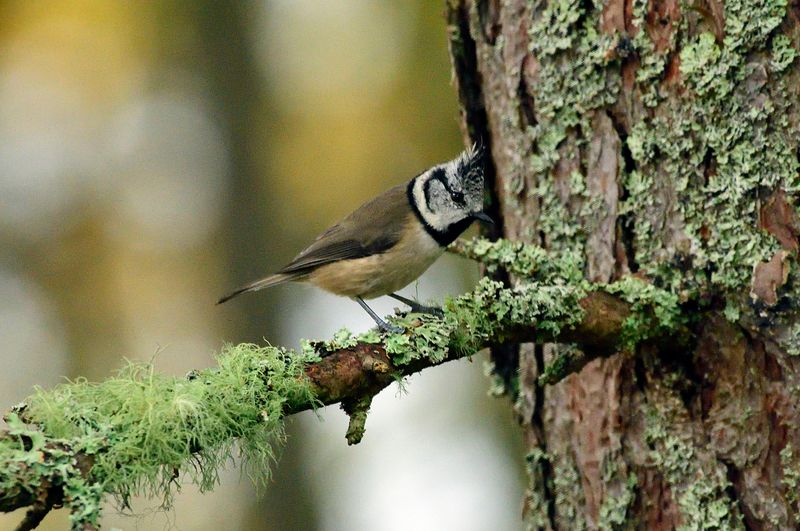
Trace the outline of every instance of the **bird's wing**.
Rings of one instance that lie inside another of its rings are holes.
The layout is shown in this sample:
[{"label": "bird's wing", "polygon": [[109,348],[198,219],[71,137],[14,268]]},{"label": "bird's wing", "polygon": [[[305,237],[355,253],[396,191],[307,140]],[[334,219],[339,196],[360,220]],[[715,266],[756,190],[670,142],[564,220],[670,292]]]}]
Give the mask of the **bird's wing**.
[{"label": "bird's wing", "polygon": [[363,205],[343,220],[326,231],[282,269],[277,273],[291,273],[308,272],[320,266],[341,260],[361,258],[384,252],[396,244],[411,211],[405,193],[405,186],[397,186]]},{"label": "bird's wing", "polygon": [[346,240],[329,242],[324,240],[310,247],[286,266],[278,271],[278,273],[292,273],[310,270],[325,264],[342,260],[361,258],[383,252],[392,246],[397,241],[387,240],[375,242],[371,245],[365,246],[363,242],[352,240]]}]

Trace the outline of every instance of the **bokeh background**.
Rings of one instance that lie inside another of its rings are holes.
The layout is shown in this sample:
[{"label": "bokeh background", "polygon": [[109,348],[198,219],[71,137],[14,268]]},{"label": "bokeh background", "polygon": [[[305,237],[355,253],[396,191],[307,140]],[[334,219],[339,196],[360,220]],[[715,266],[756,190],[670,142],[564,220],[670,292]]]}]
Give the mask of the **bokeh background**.
[{"label": "bokeh background", "polygon": [[[124,359],[153,360],[160,371],[178,375],[213,364],[213,355],[224,342],[254,341],[297,346],[301,337],[326,338],[343,325],[360,332],[373,324],[355,304],[304,286],[284,286],[215,306],[218,295],[281,266],[319,232],[365,200],[461,150],[456,93],[451,85],[442,3],[429,0],[378,0],[221,2],[209,0],[145,2],[0,0],[0,409],[21,401],[35,385],[48,386],[80,375],[100,380],[122,365]],[[220,488],[203,496],[186,485],[171,511],[160,510],[157,500],[138,499],[129,515],[108,506],[102,525],[121,529],[246,530],[487,530],[518,529],[523,488],[521,446],[507,402],[488,397],[482,356],[450,364],[408,379],[405,394],[393,386],[375,400],[363,443],[350,449],[345,442],[346,417],[334,407],[288,419],[289,440],[269,487],[258,495],[234,465],[222,475]],[[418,282],[402,292],[429,301],[467,290],[478,276],[474,265],[446,255]],[[67,529],[66,514],[59,510],[46,519],[43,529]],[[23,515],[0,515],[0,529],[13,529]],[[389,314],[397,303],[379,299],[373,306],[380,314]]]}]

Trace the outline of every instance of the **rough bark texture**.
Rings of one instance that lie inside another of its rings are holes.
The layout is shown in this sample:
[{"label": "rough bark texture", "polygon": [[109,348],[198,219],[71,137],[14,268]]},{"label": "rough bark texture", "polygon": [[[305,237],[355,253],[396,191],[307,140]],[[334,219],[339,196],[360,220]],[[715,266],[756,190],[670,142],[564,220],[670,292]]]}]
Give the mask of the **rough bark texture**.
[{"label": "rough bark texture", "polygon": [[536,381],[558,346],[522,345],[518,361],[519,386],[509,385],[528,445],[530,488],[523,507],[526,524],[533,529],[796,529],[800,524],[798,505],[800,482],[800,335],[796,257],[798,246],[798,161],[800,6],[797,1],[561,0],[451,0],[447,3],[452,57],[467,140],[482,139],[492,150],[493,207],[503,215],[503,237],[582,256],[585,276],[592,281],[611,281],[634,273],[676,293],[686,308],[694,309],[688,348],[642,346],[632,355],[597,359],[559,384],[542,389]]}]

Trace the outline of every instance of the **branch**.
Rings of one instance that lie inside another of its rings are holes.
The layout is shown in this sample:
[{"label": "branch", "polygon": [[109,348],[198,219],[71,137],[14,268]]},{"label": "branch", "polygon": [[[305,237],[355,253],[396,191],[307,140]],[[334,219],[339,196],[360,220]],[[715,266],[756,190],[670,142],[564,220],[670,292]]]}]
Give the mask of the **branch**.
[{"label": "branch", "polygon": [[526,342],[569,342],[581,347],[583,355],[566,354],[545,370],[542,382],[554,383],[594,359],[672,331],[681,324],[676,298],[632,277],[611,285],[593,286],[584,281],[570,259],[554,259],[538,249],[502,241],[459,242],[453,251],[482,261],[490,267],[501,265],[530,280],[510,289],[484,277],[472,292],[445,303],[442,319],[413,313],[392,318],[406,333],[379,336],[374,330],[356,337],[343,330],[327,343],[306,343],[301,352],[245,344],[225,347],[215,368],[198,371],[183,379],[157,375],[150,365],[129,365],[117,376],[99,384],[78,381],[38,393],[5,417],[11,429],[0,436],[0,512],[33,506],[32,520],[47,507],[63,504],[71,509],[73,529],[96,527],[103,496],[115,495],[123,505],[133,493],[161,496],[167,506],[177,477],[185,474],[204,491],[217,484],[217,471],[231,458],[235,446],[254,476],[266,481],[273,456],[272,444],[282,438],[282,416],[339,402],[351,418],[347,439],[352,445],[361,439],[371,398],[395,380],[451,360],[470,356],[491,345]]},{"label": "branch", "polygon": [[[455,334],[448,343],[446,355],[440,356],[418,357],[398,366],[385,345],[359,342],[351,346],[326,352],[321,360],[308,366],[306,370],[315,396],[323,404],[328,405],[368,395],[373,396],[401,376],[407,376],[445,362],[470,356],[482,349],[494,344],[532,342],[565,342],[578,344],[590,353],[582,358],[584,363],[572,362],[556,371],[551,371],[547,383],[555,383],[569,374],[577,371],[594,358],[613,354],[627,320],[631,314],[631,305],[616,297],[602,291],[591,291],[577,301],[583,317],[572,325],[562,329],[548,327],[538,328],[532,322],[531,326],[515,325],[499,328],[492,334],[470,348],[464,348],[465,338]],[[294,413],[310,408],[310,404],[297,404],[287,412]],[[411,326],[423,327],[426,323],[419,321]]]}]

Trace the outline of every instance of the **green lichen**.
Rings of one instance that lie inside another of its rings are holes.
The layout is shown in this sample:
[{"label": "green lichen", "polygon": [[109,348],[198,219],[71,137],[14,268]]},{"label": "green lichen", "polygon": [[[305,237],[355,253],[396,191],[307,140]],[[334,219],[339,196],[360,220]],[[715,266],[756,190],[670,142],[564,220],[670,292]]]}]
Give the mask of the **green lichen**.
[{"label": "green lichen", "polygon": [[[571,212],[565,203],[556,192],[555,182],[548,178],[542,178],[537,186],[533,191],[533,195],[540,201],[540,210],[536,227],[544,235],[548,249],[563,255],[573,261],[579,261],[582,270],[585,260],[585,253],[586,231],[579,221],[578,215]],[[560,156],[556,150],[552,152],[554,157]]]},{"label": "green lichen", "polygon": [[382,342],[382,338],[380,332],[376,329],[371,329],[363,333],[358,336],[358,342],[370,344],[377,344]]},{"label": "green lichen", "polygon": [[555,496],[555,505],[557,521],[561,524],[557,527],[578,531],[587,529],[587,525],[583,511],[585,504],[585,498],[578,469],[571,455],[562,455],[556,452],[551,452],[550,460],[554,464],[552,484]]},{"label": "green lichen", "polygon": [[305,339],[301,339],[301,351],[308,360],[313,360],[323,354],[354,347],[360,343],[376,344],[382,342],[382,337],[380,333],[377,329],[372,329],[356,336],[346,328],[342,328],[336,332],[330,340],[324,341],[310,341]]},{"label": "green lichen", "polygon": [[578,301],[586,294],[584,290],[571,286],[543,285],[535,282],[522,284],[513,288],[508,288],[500,282],[483,277],[472,292],[446,301],[442,318],[410,313],[396,322],[414,331],[410,334],[394,334],[386,337],[386,349],[395,364],[402,365],[424,358],[436,363],[444,361],[451,354],[457,357],[474,353],[489,342],[504,342],[507,335],[517,327],[534,329],[540,336],[550,338],[556,336],[564,328],[573,326],[582,320],[583,312]]},{"label": "green lichen", "polygon": [[506,330],[516,327],[531,327],[544,338],[556,337],[563,329],[574,326],[582,320],[585,313],[578,302],[587,294],[581,287],[569,286],[542,285],[538,283],[528,283],[509,289],[503,289],[500,283],[482,281],[470,296],[457,298],[452,306],[462,316],[461,323],[474,334],[484,340],[491,339],[500,342],[504,342]]},{"label": "green lichen", "polygon": [[781,343],[784,348],[787,355],[792,356],[800,356],[800,319],[788,327],[785,337],[781,342]]},{"label": "green lichen", "polygon": [[[617,38],[599,31],[597,22],[601,4],[587,9],[586,3],[579,0],[563,0],[556,2],[533,2],[532,11],[538,15],[529,29],[529,50],[536,56],[538,64],[537,82],[528,88],[536,106],[537,123],[527,128],[527,134],[534,148],[525,168],[506,179],[506,195],[512,199],[524,189],[523,175],[530,175],[535,179],[527,195],[537,198],[540,204],[536,227],[544,235],[549,249],[569,253],[581,260],[587,232],[579,219],[592,219],[588,214],[597,205],[587,201],[583,212],[571,212],[549,174],[560,159],[576,160],[580,158],[579,149],[586,141],[573,133],[577,130],[591,131],[592,111],[613,103],[619,91],[620,79],[618,72],[607,67],[614,60]],[[564,184],[576,198],[585,190],[585,177],[580,171],[573,171]]]},{"label": "green lichen", "polygon": [[669,42],[662,50],[658,51],[646,30],[646,18],[650,10],[650,3],[646,0],[633,0],[633,25],[639,29],[631,43],[639,58],[639,65],[636,71],[635,78],[638,86],[642,91],[641,97],[644,104],[649,107],[655,107],[663,98],[659,81],[662,77],[671,53],[674,50],[678,32],[674,30],[669,37]]},{"label": "green lichen", "polygon": [[[626,139],[632,158],[632,168],[621,176],[627,196],[619,211],[633,223],[635,261],[657,284],[685,301],[715,290],[729,296],[748,286],[754,264],[768,260],[779,247],[773,236],[758,228],[759,205],[764,193],[780,188],[793,195],[800,189],[800,167],[796,155],[798,127],[787,119],[796,103],[785,82],[797,52],[789,37],[778,32],[786,13],[786,0],[749,1],[737,0],[723,3],[725,27],[719,37],[711,33],[690,34],[689,14],[682,17],[656,51],[647,22],[651,7],[646,0],[633,1],[634,26],[639,29],[628,43],[637,54],[637,98],[660,111],[641,115]],[[535,102],[537,123],[527,131],[534,148],[528,167],[506,178],[508,201],[526,189],[540,201],[535,228],[543,234],[549,249],[582,257],[585,235],[599,205],[586,198],[583,171],[575,171],[560,183],[551,176],[557,163],[581,162],[581,151],[590,137],[592,111],[614,104],[621,86],[617,68],[608,68],[622,53],[620,46],[628,37],[607,35],[596,30],[602,5],[591,7],[577,0],[533,3],[534,22],[529,29],[530,50],[537,58],[537,83],[528,89]],[[668,85],[662,82],[670,59],[678,52],[680,73]],[[740,299],[728,303],[727,315],[735,319]]]},{"label": "green lichen", "polygon": [[652,405],[646,411],[645,441],[651,448],[650,457],[654,465],[663,475],[670,486],[680,511],[682,519],[681,530],[695,530],[716,529],[721,530],[744,529],[740,513],[725,491],[731,486],[723,472],[716,470],[708,470],[701,467],[693,442],[672,428],[677,419],[672,416],[670,404],[679,400],[673,397],[665,400],[666,408],[661,410]]},{"label": "green lichen", "polygon": [[574,345],[557,345],[553,357],[546,365],[538,378],[538,385],[551,385],[557,383],[573,372],[575,372],[584,366],[588,360],[583,352]]},{"label": "green lichen", "polygon": [[620,339],[621,345],[625,348],[631,350],[640,342],[651,338],[663,336],[685,324],[685,319],[680,310],[678,296],[635,277],[626,277],[617,282],[605,285],[603,289],[610,294],[619,296],[623,300],[631,305],[631,313],[623,324]]},{"label": "green lichen", "polygon": [[764,44],[774,30],[779,26],[786,15],[787,0],[762,0],[756,3],[749,0],[730,0],[724,4],[725,34],[722,46],[738,53],[742,53],[755,49]]},{"label": "green lichen", "polygon": [[613,37],[599,32],[596,25],[596,17],[592,17],[581,0],[562,0],[557,2],[547,2],[540,15],[529,30],[529,50],[535,54],[540,63],[539,84],[531,88],[537,104],[537,115],[545,119],[533,132],[537,140],[538,152],[534,157],[533,166],[543,171],[551,167],[559,159],[552,157],[554,150],[565,137],[568,129],[586,123],[586,115],[588,111],[613,103],[619,90],[616,80],[610,80],[606,68],[609,62],[609,53],[617,43]]},{"label": "green lichen", "polygon": [[731,298],[727,298],[723,314],[728,321],[732,323],[736,323],[740,319],[741,313],[741,305]]},{"label": "green lichen", "polygon": [[525,457],[526,464],[529,480],[529,486],[526,492],[526,502],[525,525],[526,529],[531,530],[537,530],[550,528],[550,521],[548,509],[549,503],[546,493],[545,486],[545,467],[549,466],[549,456],[540,447],[534,447]]},{"label": "green lichen", "polygon": [[583,258],[572,255],[560,253],[556,255],[538,246],[504,239],[493,241],[483,238],[475,238],[471,240],[458,240],[448,249],[452,252],[478,261],[485,265],[488,273],[493,273],[501,269],[521,278],[537,281],[544,284],[567,285],[584,285],[582,269]]},{"label": "green lichen", "polygon": [[65,498],[65,502],[70,511],[69,519],[72,529],[85,529],[87,525],[97,528],[99,519],[101,515],[102,503],[105,493],[102,485],[98,484],[92,484],[75,475],[71,475],[65,480],[63,491]]},{"label": "green lichen", "polygon": [[772,44],[772,55],[771,68],[773,72],[781,72],[790,66],[794,61],[797,56],[798,52],[792,45],[791,39],[785,35],[781,34],[774,37]]},{"label": "green lichen", "polygon": [[[635,277],[626,277],[614,283],[593,285],[584,279],[579,261],[568,255],[555,257],[537,246],[502,240],[492,242],[482,239],[458,241],[451,248],[452,252],[481,261],[490,269],[501,267],[517,276],[521,283],[513,290],[503,290],[501,284],[484,279],[472,294],[457,299],[458,304],[448,303],[444,323],[431,320],[438,327],[445,325],[445,330],[432,335],[425,327],[430,325],[424,321],[421,329],[433,338],[414,344],[416,339],[408,337],[389,338],[390,352],[401,355],[399,359],[402,364],[419,357],[418,349],[424,349],[428,357],[434,352],[437,360],[443,359],[448,343],[447,336],[456,333],[487,330],[503,319],[508,310],[513,309],[514,324],[527,322],[538,326],[544,338],[554,338],[562,328],[577,324],[583,316],[583,311],[577,302],[593,289],[602,290],[616,296],[630,304],[630,315],[623,324],[620,340],[621,347],[632,350],[641,341],[669,334],[685,324],[678,295]],[[584,356],[573,348],[564,348],[545,368],[539,379],[541,383],[555,383],[579,367]],[[498,333],[490,330],[477,335],[468,333],[462,337],[465,349],[471,344],[484,342]],[[535,314],[544,308],[551,313],[544,321]],[[476,316],[493,318],[482,323],[468,323]],[[556,312],[553,297],[562,302],[561,313]],[[456,317],[453,312],[459,304],[464,305]],[[413,328],[412,322],[405,325]]]},{"label": "green lichen", "polygon": [[796,459],[791,445],[787,444],[780,452],[782,471],[781,483],[785,488],[784,495],[789,503],[797,510],[800,499],[800,459]]},{"label": "green lichen", "polygon": [[343,328],[334,333],[333,338],[325,343],[326,349],[331,351],[335,350],[351,348],[358,344],[358,340],[347,328]]},{"label": "green lichen", "polygon": [[[604,531],[619,531],[636,528],[635,521],[630,518],[629,514],[636,497],[637,478],[635,474],[630,473],[624,483],[622,491],[614,495],[606,494],[600,507],[599,516],[598,528]],[[607,486],[614,477],[612,473],[609,477],[604,477],[604,481]]]},{"label": "green lichen", "polygon": [[[237,453],[253,480],[262,484],[269,479],[269,465],[275,458],[275,444],[283,439],[282,419],[287,405],[314,404],[310,389],[304,378],[303,368],[310,358],[279,348],[243,344],[226,347],[218,358],[218,367],[197,372],[189,379],[158,375],[150,364],[131,363],[110,379],[98,384],[81,379],[46,391],[40,390],[26,401],[25,420],[50,437],[67,441],[72,449],[92,456],[91,483],[103,492],[116,495],[124,505],[134,493],[160,497],[168,507],[177,477],[186,477],[205,491],[217,484],[219,469]],[[68,487],[80,490],[80,483]]]},{"label": "green lichen", "polygon": [[394,334],[386,337],[386,352],[390,354],[394,363],[398,365],[404,365],[414,360],[424,358],[436,363],[444,361],[449,353],[451,340],[457,333],[457,325],[452,318],[442,320],[431,316],[414,314],[412,318],[416,326],[412,334]]},{"label": "green lichen", "polygon": [[345,437],[349,445],[354,445],[360,443],[365,433],[365,426],[373,395],[366,395],[355,399],[349,399],[342,402],[341,407],[346,412],[349,417],[349,422]]},{"label": "green lichen", "polygon": [[489,387],[487,392],[488,396],[494,397],[509,396],[518,397],[519,389],[519,378],[517,374],[508,382],[495,371],[496,367],[494,361],[488,360],[484,362],[483,371],[484,375],[489,379]]},{"label": "green lichen", "polygon": [[[102,489],[85,481],[73,454],[69,451],[70,440],[46,439],[43,433],[23,423],[15,412],[6,416],[8,436],[0,439],[0,501],[0,507],[3,507],[6,497],[10,500],[18,494],[44,485],[63,486],[64,495],[64,504],[69,510],[72,529],[83,529],[84,524],[96,525],[102,509],[101,500]],[[36,494],[32,491],[28,491],[32,495]]]},{"label": "green lichen", "polygon": [[[642,340],[683,325],[678,304],[690,301],[703,305],[718,294],[724,295],[725,316],[736,321],[747,308],[745,299],[735,295],[747,291],[755,264],[768,260],[779,247],[775,239],[759,227],[760,201],[773,190],[784,189],[796,206],[800,174],[797,156],[798,126],[787,119],[796,113],[795,91],[786,88],[797,52],[778,28],[786,15],[786,0],[727,0],[719,4],[724,10],[724,32],[694,34],[697,28],[707,27],[690,11],[691,2],[681,2],[682,19],[666,44],[657,51],[645,22],[654,5],[646,0],[633,0],[637,86],[631,98],[616,102],[619,79],[606,68],[613,40],[594,31],[600,16],[583,2],[566,0],[547,2],[533,0],[529,6],[536,19],[529,32],[530,51],[536,56],[536,85],[524,87],[533,95],[537,123],[527,129],[533,148],[528,167],[505,176],[507,205],[526,190],[531,208],[524,212],[537,233],[551,250],[582,256],[586,230],[572,204],[582,200],[582,179],[570,177],[554,183],[553,173],[558,164],[581,166],[580,151],[591,136],[590,110],[612,105],[633,123],[626,141],[632,157],[621,174],[624,201],[619,213],[633,227],[635,263],[652,284],[635,280],[609,289],[635,306],[631,318],[626,321],[623,340],[630,347]],[[715,471],[704,470],[691,453],[697,443],[675,436],[665,412],[653,412],[648,435],[655,462],[670,484],[687,529],[741,529],[739,513],[726,495],[727,481]],[[582,525],[568,507],[556,511],[576,518],[569,528]],[[665,80],[668,62],[671,67],[681,66]],[[567,470],[555,478],[570,477]]]},{"label": "green lichen", "polygon": [[[680,80],[688,91],[661,100],[663,111],[634,124],[627,141],[636,168],[623,178],[629,194],[622,211],[634,219],[636,260],[647,274],[684,299],[714,288],[732,294],[748,286],[754,265],[770,258],[779,247],[774,238],[758,228],[759,200],[763,193],[780,188],[790,192],[798,188],[797,131],[787,118],[794,103],[782,77],[797,54],[785,36],[774,34],[785,14],[786,0],[758,2],[738,1],[724,2],[725,36],[721,43],[709,32],[689,38],[680,51]],[[771,43],[772,61],[752,53]],[[688,263],[691,274],[686,274],[675,264]],[[675,197],[666,204],[655,201],[655,197]],[[647,32],[638,32],[637,43],[645,42]],[[729,308],[728,315],[734,317],[736,312]],[[664,249],[664,241],[673,243]]]},{"label": "green lichen", "polygon": [[681,52],[681,72],[692,83],[695,93],[702,96],[707,94],[711,91],[729,94],[733,87],[731,80],[726,75],[730,64],[720,61],[722,51],[716,41],[716,37],[710,33],[702,33],[696,41],[686,46]]},{"label": "green lichen", "polygon": [[599,519],[596,526],[600,529],[607,531],[619,531],[638,528],[637,520],[631,512],[636,499],[638,479],[634,472],[625,473],[625,464],[619,446],[616,445],[602,455],[601,466],[601,478],[603,486],[603,498],[599,510]]}]

